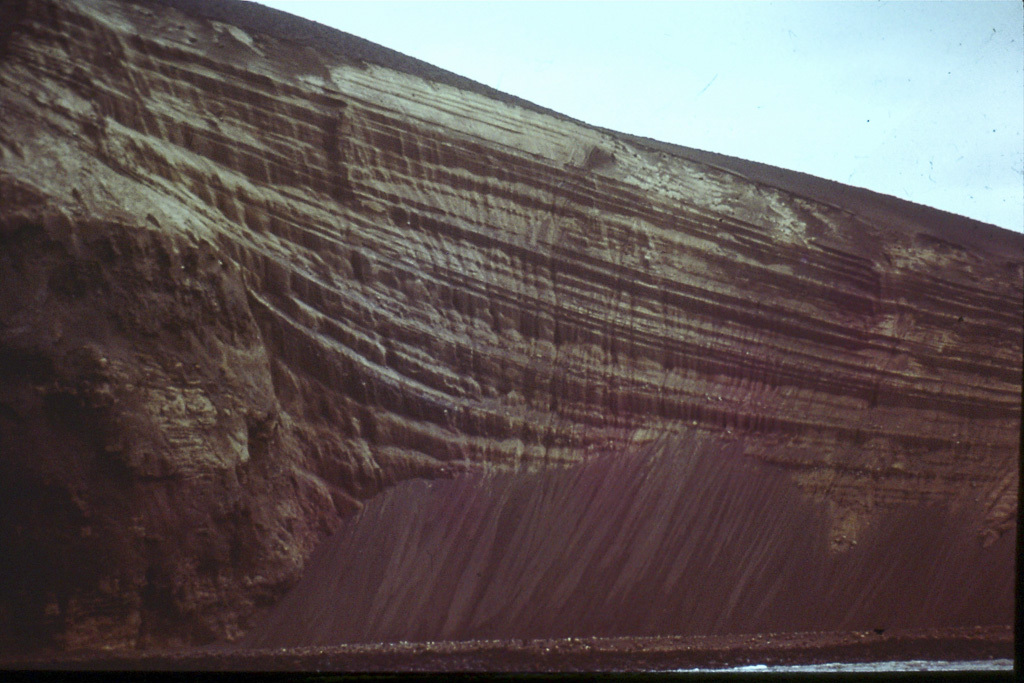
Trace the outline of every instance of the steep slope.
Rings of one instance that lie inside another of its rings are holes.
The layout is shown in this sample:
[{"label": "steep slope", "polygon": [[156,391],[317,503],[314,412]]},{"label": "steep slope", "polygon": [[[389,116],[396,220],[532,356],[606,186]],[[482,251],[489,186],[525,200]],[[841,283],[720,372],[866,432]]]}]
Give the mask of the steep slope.
[{"label": "steep slope", "polygon": [[594,129],[356,39],[246,3],[29,0],[4,5],[0,51],[0,547],[0,639],[6,648],[49,643],[64,647],[170,645],[241,635],[251,614],[292,586],[312,548],[367,498],[402,480],[483,468],[530,469],[572,463],[594,452],[630,452],[666,432],[733,440],[747,456],[781,466],[802,493],[825,507],[828,543],[841,554],[896,504],[934,501],[982,507],[975,534],[989,545],[1014,526],[1017,502],[1024,238],[998,228],[780,170]]},{"label": "steep slope", "polygon": [[669,635],[688,636],[904,630],[1009,625],[1013,620],[1015,538],[1009,533],[987,549],[976,541],[976,505],[952,511],[940,505],[900,506],[883,514],[855,547],[844,553],[829,552],[825,511],[801,495],[780,467],[743,457],[737,444],[724,447],[714,439],[680,438],[659,441],[630,456],[603,455],[565,469],[523,473],[470,473],[452,480],[402,482],[378,497],[314,553],[299,584],[244,640],[242,647],[274,648],[352,643],[538,639]]}]

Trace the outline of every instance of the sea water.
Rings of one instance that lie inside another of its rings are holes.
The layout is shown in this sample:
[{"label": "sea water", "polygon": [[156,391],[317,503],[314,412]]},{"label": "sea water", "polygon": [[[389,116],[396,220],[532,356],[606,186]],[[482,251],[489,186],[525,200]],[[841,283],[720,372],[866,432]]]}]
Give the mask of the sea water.
[{"label": "sea water", "polygon": [[717,669],[675,669],[672,673],[742,672],[789,673],[859,673],[882,672],[932,672],[1013,671],[1013,659],[993,659],[988,660],[954,661],[928,660],[888,661],[848,663],[831,663],[796,665],[748,665],[740,667]]}]

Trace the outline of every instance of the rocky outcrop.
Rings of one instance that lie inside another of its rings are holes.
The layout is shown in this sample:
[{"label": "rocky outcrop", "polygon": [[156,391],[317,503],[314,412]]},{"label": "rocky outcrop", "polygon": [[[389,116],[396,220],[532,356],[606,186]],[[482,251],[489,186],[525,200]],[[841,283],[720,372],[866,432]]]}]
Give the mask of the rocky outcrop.
[{"label": "rocky outcrop", "polygon": [[978,541],[991,544],[1012,528],[1017,504],[1024,242],[1020,235],[915,205],[768,167],[595,129],[343,34],[245,3],[28,0],[4,5],[0,34],[0,427],[0,638],[5,646],[111,647],[185,644],[241,635],[253,614],[294,583],[313,547],[365,501],[398,481],[476,469],[532,469],[571,463],[597,452],[630,452],[666,432],[733,441],[746,456],[783,467],[802,494],[826,507],[828,543],[841,554],[895,505],[930,501],[979,506]]}]

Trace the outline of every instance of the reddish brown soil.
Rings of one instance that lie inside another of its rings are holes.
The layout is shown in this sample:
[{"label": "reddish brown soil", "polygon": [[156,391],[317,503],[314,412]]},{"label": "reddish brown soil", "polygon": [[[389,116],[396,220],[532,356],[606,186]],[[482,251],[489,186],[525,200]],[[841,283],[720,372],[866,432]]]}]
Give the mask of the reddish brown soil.
[{"label": "reddish brown soil", "polygon": [[372,501],[314,553],[300,582],[245,639],[245,648],[287,648],[357,643],[681,636],[724,636],[753,633],[808,633],[951,628],[1012,624],[1014,535],[1008,533],[987,547],[977,532],[978,509],[907,505],[881,517],[843,551],[829,543],[827,508],[808,499],[792,484],[785,469],[742,455],[738,446],[703,439],[667,440],[637,454],[595,458],[567,469],[517,473],[473,473],[446,480],[404,482]]}]

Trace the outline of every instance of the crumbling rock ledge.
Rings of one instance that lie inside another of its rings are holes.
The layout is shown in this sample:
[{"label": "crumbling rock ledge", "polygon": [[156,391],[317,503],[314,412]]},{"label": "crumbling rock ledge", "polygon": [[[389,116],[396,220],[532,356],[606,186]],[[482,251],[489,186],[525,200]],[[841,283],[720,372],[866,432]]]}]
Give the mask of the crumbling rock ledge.
[{"label": "crumbling rock ledge", "polygon": [[400,481],[491,468],[523,471],[569,464],[598,452],[631,453],[665,432],[732,440],[751,458],[781,467],[802,493],[824,507],[830,552],[845,553],[894,507],[932,501],[981,509],[973,534],[991,548],[1013,528],[1017,505],[1024,238],[998,228],[793,173],[595,129],[340,33],[245,3],[22,0],[4,4],[0,20],[0,580],[0,648],[171,647],[239,637],[298,577],[313,548],[370,498]]}]

